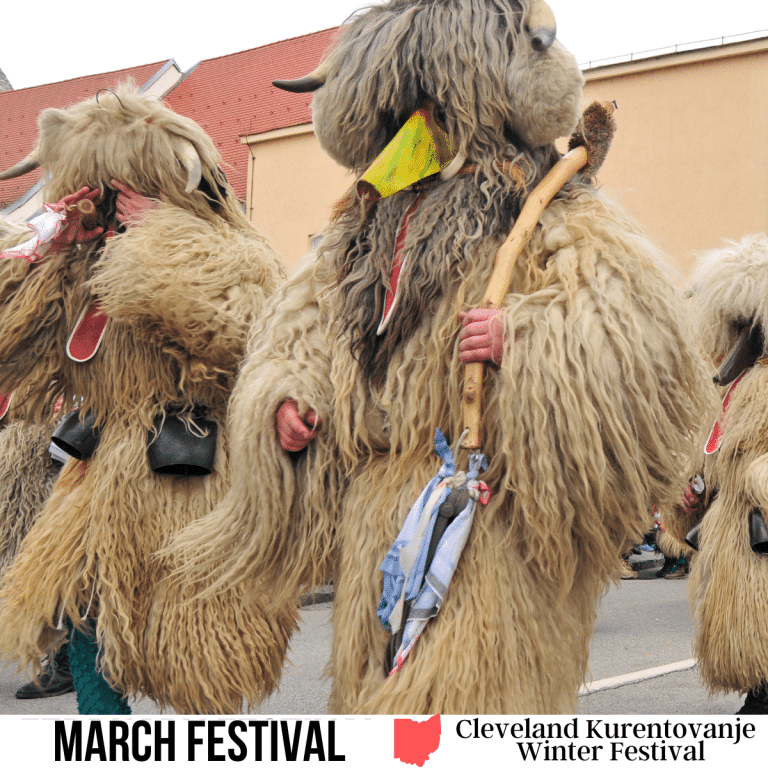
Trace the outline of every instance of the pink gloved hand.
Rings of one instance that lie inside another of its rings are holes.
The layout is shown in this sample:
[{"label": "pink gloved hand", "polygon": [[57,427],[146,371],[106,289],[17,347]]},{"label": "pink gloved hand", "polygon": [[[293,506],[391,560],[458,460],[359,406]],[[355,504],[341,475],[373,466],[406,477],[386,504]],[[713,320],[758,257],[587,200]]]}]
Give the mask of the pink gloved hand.
[{"label": "pink gloved hand", "polygon": [[501,310],[476,308],[468,312],[459,312],[459,319],[463,326],[459,336],[459,358],[462,363],[479,362],[492,362],[500,366],[503,360],[505,329]]},{"label": "pink gloved hand", "polygon": [[282,403],[277,412],[276,421],[279,440],[284,450],[291,452],[301,451],[318,434],[317,429],[322,423],[320,417],[309,407],[303,419],[299,414],[297,401],[291,399]]},{"label": "pink gloved hand", "polygon": [[82,244],[98,238],[103,232],[103,227],[96,227],[92,229],[85,229],[82,224],[85,214],[76,207],[80,201],[87,200],[93,203],[100,193],[98,189],[91,190],[86,186],[74,193],[66,196],[50,207],[55,211],[66,214],[67,218],[61,230],[51,241],[51,247],[60,248],[75,244]]},{"label": "pink gloved hand", "polygon": [[116,218],[121,224],[128,226],[140,223],[146,216],[150,212],[159,206],[159,201],[142,195],[127,185],[117,180],[113,179],[110,184],[119,191],[116,202]]}]

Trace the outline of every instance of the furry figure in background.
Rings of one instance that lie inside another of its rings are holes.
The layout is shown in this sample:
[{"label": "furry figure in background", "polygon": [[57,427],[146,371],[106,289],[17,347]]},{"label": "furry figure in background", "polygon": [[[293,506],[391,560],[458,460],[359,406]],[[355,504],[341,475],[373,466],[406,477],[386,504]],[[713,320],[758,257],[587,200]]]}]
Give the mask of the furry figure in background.
[{"label": "furry figure in background", "polygon": [[[0,403],[0,409],[5,411],[0,418],[0,579],[13,560],[27,534],[40,513],[68,456],[51,447],[51,434],[55,425],[55,417],[41,423],[30,423],[25,419],[24,393],[17,392],[8,398],[8,408]],[[21,687],[16,693],[17,698],[38,698],[59,695],[73,691],[66,645],[62,645],[53,656],[48,657],[40,674],[32,681]]]},{"label": "furry figure in background", "polygon": [[[333,578],[335,589],[331,711],[347,713],[558,713],[575,711],[599,597],[618,573],[619,556],[646,532],[650,501],[670,499],[684,476],[675,458],[685,455],[706,396],[703,365],[688,339],[681,297],[665,278],[659,255],[634,222],[583,177],[570,182],[548,207],[514,270],[513,286],[500,312],[478,309],[496,257],[530,190],[560,157],[552,142],[573,130],[580,118],[582,76],[574,59],[556,39],[553,14],[540,0],[392,0],[355,15],[318,71],[300,81],[276,84],[295,90],[314,88],[314,129],[325,151],[362,177],[324,234],[317,257],[280,289],[260,325],[234,391],[230,410],[235,454],[232,489],[211,515],[191,525],[175,539],[183,577],[198,583],[203,598],[234,596],[240,582],[248,583],[254,600],[267,593],[276,615],[294,616],[300,591]],[[464,361],[489,360],[484,389],[484,451],[490,464],[481,477],[492,493],[478,511],[442,606],[399,671],[393,673],[388,634],[376,613],[383,596],[381,566],[414,502],[441,464],[434,452],[436,427],[456,446],[461,435]],[[430,131],[436,149],[423,161],[407,159]],[[397,135],[413,139],[405,149],[389,145]],[[280,651],[278,634],[263,654]]]},{"label": "furry figure in background", "polygon": [[23,405],[15,405],[12,399],[10,408],[0,419],[0,579],[12,561],[51,491],[62,463],[54,459],[49,451],[54,422],[28,423],[23,416]]},{"label": "furry figure in background", "polygon": [[[284,278],[284,266],[268,242],[252,227],[220,168],[220,158],[210,138],[194,123],[128,85],[65,109],[46,109],[39,118],[39,143],[32,155],[0,179],[42,166],[48,175],[45,192],[48,201],[64,201],[45,214],[67,216],[52,240],[12,232],[0,245],[0,325],[0,391],[10,391],[23,382],[31,418],[49,412],[58,398],[80,409],[63,434],[81,460],[68,461],[47,503],[6,574],[0,594],[0,650],[7,659],[33,665],[67,639],[68,625],[75,630],[70,647],[72,666],[97,667],[104,677],[92,703],[78,687],[80,713],[123,713],[130,711],[122,696],[165,690],[169,676],[201,702],[228,670],[207,660],[224,656],[229,645],[252,645],[257,654],[261,635],[284,638],[283,652],[294,624],[271,625],[263,615],[242,618],[235,604],[221,606],[215,616],[195,615],[194,625],[221,622],[214,634],[193,640],[193,627],[183,648],[173,642],[184,585],[166,582],[167,563],[156,555],[173,533],[209,511],[222,496],[230,481],[229,442],[224,416],[249,329],[263,312],[264,302]],[[283,662],[279,653],[271,666],[260,667],[255,685],[270,690]],[[114,688],[116,698],[110,705],[98,702]]]},{"label": "furry figure in background", "polygon": [[710,691],[749,691],[741,714],[768,714],[768,415],[765,405],[768,393],[768,237],[760,233],[701,256],[692,276],[692,304],[704,351],[719,368],[714,380],[722,395],[722,409],[703,445],[695,475],[681,501],[664,519],[666,528],[680,541],[696,545],[689,587],[695,629],[694,648],[702,676]]},{"label": "furry figure in background", "polygon": [[660,513],[659,526],[656,531],[656,542],[658,549],[664,557],[662,567],[655,573],[655,577],[674,580],[686,577],[690,571],[692,558],[695,552],[689,545],[673,536],[666,528],[666,520],[669,515],[668,507]]}]

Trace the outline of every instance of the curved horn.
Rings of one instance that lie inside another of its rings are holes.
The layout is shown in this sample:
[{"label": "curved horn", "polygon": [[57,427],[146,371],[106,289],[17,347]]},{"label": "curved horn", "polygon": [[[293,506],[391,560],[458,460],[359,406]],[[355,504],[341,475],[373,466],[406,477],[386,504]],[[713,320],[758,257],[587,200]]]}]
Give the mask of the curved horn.
[{"label": "curved horn", "polygon": [[34,170],[39,167],[38,152],[38,148],[35,148],[25,159],[6,171],[0,172],[0,180],[5,180],[18,177]]},{"label": "curved horn", "polygon": [[202,164],[198,153],[193,144],[187,139],[179,137],[179,147],[180,145],[179,157],[187,172],[187,183],[185,189],[185,193],[190,193],[198,187],[202,178]]},{"label": "curved horn", "polygon": [[440,171],[439,175],[441,180],[446,181],[454,177],[461,169],[467,159],[466,154],[459,152],[450,162],[447,166]]},{"label": "curved horn", "polygon": [[295,93],[302,93],[313,92],[321,87],[326,81],[328,74],[328,64],[326,59],[319,65],[317,69],[304,77],[293,80],[275,80],[271,82],[274,86],[283,90]]},{"label": "curved horn", "polygon": [[526,19],[526,29],[531,39],[531,44],[534,50],[541,52],[546,51],[555,41],[557,30],[556,20],[553,12],[547,3],[543,0],[533,0],[529,13]]}]

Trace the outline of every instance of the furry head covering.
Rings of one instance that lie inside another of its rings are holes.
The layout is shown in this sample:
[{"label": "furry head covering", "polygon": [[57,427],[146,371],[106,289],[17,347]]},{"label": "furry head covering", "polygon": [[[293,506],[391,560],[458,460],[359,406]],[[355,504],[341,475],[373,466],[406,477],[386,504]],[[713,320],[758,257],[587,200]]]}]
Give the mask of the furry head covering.
[{"label": "furry head covering", "polygon": [[[314,77],[313,123],[320,145],[342,165],[360,172],[376,158],[413,112],[429,101],[460,163],[466,161],[463,175],[474,173],[477,184],[464,184],[458,175],[444,183],[445,194],[433,196],[422,205],[422,219],[430,223],[411,227],[414,235],[405,248],[419,253],[410,258],[414,273],[404,285],[399,311],[389,332],[381,340],[376,333],[384,297],[375,287],[388,272],[391,246],[381,242],[385,229],[355,192],[339,215],[338,226],[326,232],[325,246],[335,252],[343,303],[349,308],[348,323],[341,331],[351,330],[354,355],[361,361],[365,375],[377,384],[396,344],[411,335],[428,305],[441,295],[453,263],[483,239],[506,236],[530,185],[538,181],[558,158],[552,142],[573,130],[580,117],[583,76],[574,58],[556,39],[555,19],[544,0],[394,0],[368,9],[352,19]],[[448,218],[446,212],[457,208],[468,213],[471,221]],[[376,216],[402,216],[387,205]],[[517,174],[503,170],[515,165]]]},{"label": "furry head covering", "polygon": [[[325,86],[318,89],[313,102],[313,120],[317,137],[330,156],[346,167],[359,170],[374,160],[405,121],[427,99],[436,104],[454,150],[475,163],[489,165],[499,158],[500,139],[521,149],[541,147],[572,131],[580,116],[582,74],[573,56],[554,37],[554,16],[540,24],[534,20],[549,10],[541,0],[393,0],[370,9],[349,21],[340,40],[322,65]],[[543,25],[552,27],[552,42],[543,50],[536,50],[531,24],[537,29]]]},{"label": "furry head covering", "polygon": [[702,255],[691,276],[692,293],[701,342],[705,350],[713,361],[717,361],[732,350],[741,331],[746,327],[759,326],[764,329],[768,328],[768,237],[764,233],[745,236],[740,242],[728,242],[721,248]]},{"label": "furry head covering", "polygon": [[220,213],[232,223],[247,223],[220,167],[221,159],[211,139],[195,122],[172,111],[157,98],[141,94],[132,83],[124,83],[114,91],[103,89],[94,97],[64,109],[45,109],[39,117],[39,145],[21,165],[25,172],[41,165],[46,172],[45,200],[54,202],[84,186],[107,192],[111,179],[118,179],[147,197],[160,197],[207,220]]}]

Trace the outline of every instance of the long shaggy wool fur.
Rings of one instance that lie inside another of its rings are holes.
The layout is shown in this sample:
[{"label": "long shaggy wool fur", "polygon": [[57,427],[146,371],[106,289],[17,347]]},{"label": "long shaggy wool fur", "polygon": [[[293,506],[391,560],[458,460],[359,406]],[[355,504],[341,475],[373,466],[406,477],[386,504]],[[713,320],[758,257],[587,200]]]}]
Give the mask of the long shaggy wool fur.
[{"label": "long shaggy wool fur", "polygon": [[656,536],[656,543],[661,552],[668,557],[680,558],[684,556],[691,559],[695,554],[695,550],[685,544],[684,539],[682,542],[666,530],[658,530]]},{"label": "long shaggy wool fur", "polygon": [[[503,364],[486,372],[483,448],[491,463],[482,478],[494,491],[490,504],[479,510],[443,606],[400,671],[388,678],[383,667],[387,636],[376,615],[383,580],[378,569],[413,503],[440,465],[433,448],[436,427],[455,445],[462,430],[463,365],[458,360],[459,311],[478,306],[490,278],[495,253],[512,225],[531,183],[542,177],[557,157],[549,143],[575,125],[581,94],[579,69],[559,45],[535,56],[520,25],[531,4],[503,0],[393,0],[357,16],[328,60],[328,78],[313,102],[315,130],[326,151],[351,169],[369,164],[424,95],[439,104],[455,146],[466,152],[475,172],[425,186],[423,201],[408,225],[398,318],[378,342],[371,331],[379,321],[400,221],[418,193],[407,189],[370,207],[352,198],[323,236],[318,256],[278,290],[256,332],[231,400],[234,467],[232,488],[213,512],[178,534],[170,550],[181,562],[177,578],[197,585],[201,599],[232,599],[246,583],[252,602],[269,595],[273,615],[292,617],[300,591],[332,577],[336,588],[330,710],[348,713],[574,712],[578,688],[587,673],[588,648],[599,595],[618,574],[619,557],[646,532],[651,503],[670,503],[682,486],[689,447],[709,392],[700,356],[691,344],[682,298],[663,275],[670,270],[633,221],[585,180],[574,180],[550,205],[516,266],[503,314],[507,339]],[[322,418],[319,435],[300,454],[286,455],[275,434],[275,412],[290,397]],[[523,171],[524,185],[502,171],[504,160],[515,160]]]},{"label": "long shaggy wool fur", "polygon": [[[683,461],[704,395],[701,362],[687,343],[681,300],[661,276],[655,253],[624,215],[587,188],[577,186],[551,207],[518,270],[506,317],[509,346],[503,369],[488,376],[484,425],[491,466],[483,478],[495,491],[490,505],[480,511],[439,618],[428,629],[402,671],[388,680],[381,671],[386,637],[375,616],[382,582],[377,570],[415,498],[439,465],[431,449],[435,426],[455,441],[461,430],[461,367],[456,356],[457,314],[480,301],[498,241],[479,241],[472,250],[458,247],[439,300],[423,318],[415,333],[394,352],[382,389],[369,390],[351,353],[349,337],[324,330],[347,313],[337,288],[320,292],[321,284],[333,285],[333,251],[326,251],[313,273],[310,267],[279,292],[235,388],[232,409],[235,450],[247,452],[238,466],[248,467],[212,515],[188,528],[176,543],[194,554],[189,572],[216,594],[246,580],[289,611],[301,589],[333,575],[336,591],[332,710],[344,712],[573,712],[578,685],[584,677],[597,599],[615,573],[619,554],[644,534],[650,500],[671,500],[683,483]],[[274,436],[275,410],[289,396],[316,410],[323,420],[322,432],[293,467]],[[393,242],[397,218],[387,207],[407,208],[408,198],[383,203],[376,216],[392,222],[387,235]],[[445,219],[469,219],[467,208],[458,202]],[[432,223],[426,211],[411,224],[421,232]]]},{"label": "long shaggy wool fur", "polygon": [[316,93],[312,107],[315,132],[323,148],[341,165],[359,170],[371,163],[426,97],[440,106],[453,149],[490,168],[499,158],[501,138],[520,150],[545,146],[571,131],[580,115],[582,75],[572,55],[557,40],[545,54],[534,53],[520,31],[531,4],[528,0],[396,0],[373,7],[351,20],[342,37],[327,58],[328,76],[325,86]]},{"label": "long shaggy wool fur", "polygon": [[[47,193],[52,200],[86,185],[107,190],[100,214],[108,217],[109,179],[118,178],[145,193],[162,196],[164,202],[143,220],[107,242],[50,253],[39,265],[10,259],[0,263],[0,320],[9,331],[0,339],[0,391],[25,383],[32,412],[43,412],[59,395],[95,416],[102,441],[90,461],[69,460],[39,520],[34,525],[6,576],[0,595],[0,648],[6,658],[30,665],[63,640],[61,620],[67,617],[79,628],[88,616],[96,617],[100,667],[108,682],[125,693],[145,694],[182,711],[215,712],[239,712],[243,699],[229,673],[230,660],[248,675],[244,685],[253,697],[265,695],[275,686],[294,619],[271,624],[267,611],[246,615],[237,602],[220,607],[215,600],[193,617],[179,615],[185,586],[167,581],[168,563],[153,554],[165,546],[173,533],[208,512],[225,493],[231,472],[225,411],[249,330],[284,274],[282,263],[268,242],[250,226],[218,167],[219,159],[210,139],[195,124],[174,114],[160,103],[127,87],[63,111],[49,110],[42,114],[40,145],[43,164],[52,174]],[[214,473],[205,477],[177,477],[154,474],[145,455],[155,417],[170,407],[188,413],[196,406],[219,426]],[[82,309],[95,299],[110,319],[100,349],[88,363],[74,363],[64,354],[65,343]],[[184,194],[186,179],[175,153],[177,135],[194,143],[204,167],[200,189]],[[266,636],[279,650],[256,663],[250,661]],[[178,644],[175,633],[186,619],[185,645]],[[196,640],[200,622],[213,632]]]},{"label": "long shaggy wool fur", "polygon": [[27,424],[22,418],[14,418],[9,413],[0,424],[0,578],[12,562],[21,544],[41,510],[51,491],[61,465],[53,460],[48,450],[50,442],[52,428],[50,424]]},{"label": "long shaggy wool fur", "polygon": [[[749,546],[748,517],[753,508],[768,512],[768,419],[764,405],[768,394],[768,367],[758,363],[747,371],[732,393],[723,423],[723,442],[717,451],[698,462],[712,500],[704,515],[699,534],[699,551],[693,561],[689,590],[695,625],[694,647],[704,681],[711,691],[745,691],[758,685],[768,677],[768,557],[754,553]],[[730,352],[741,328],[755,324],[768,329],[768,237],[760,233],[701,256],[691,278],[693,306],[704,350],[714,361]],[[678,506],[672,511],[677,532],[682,532],[692,525]]]}]

